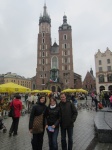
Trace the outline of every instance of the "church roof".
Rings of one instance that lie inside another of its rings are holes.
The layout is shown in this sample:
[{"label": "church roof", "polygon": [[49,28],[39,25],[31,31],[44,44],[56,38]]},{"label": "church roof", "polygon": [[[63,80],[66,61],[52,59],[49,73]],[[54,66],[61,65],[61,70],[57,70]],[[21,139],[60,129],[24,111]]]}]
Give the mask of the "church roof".
[{"label": "church roof", "polygon": [[63,17],[63,23],[59,28],[59,30],[71,30],[71,26],[67,23],[67,16],[65,14]]},{"label": "church roof", "polygon": [[56,42],[54,42],[53,47],[57,47],[58,46]]},{"label": "church roof", "polygon": [[51,45],[51,53],[59,53],[59,47],[55,41],[52,47]]}]

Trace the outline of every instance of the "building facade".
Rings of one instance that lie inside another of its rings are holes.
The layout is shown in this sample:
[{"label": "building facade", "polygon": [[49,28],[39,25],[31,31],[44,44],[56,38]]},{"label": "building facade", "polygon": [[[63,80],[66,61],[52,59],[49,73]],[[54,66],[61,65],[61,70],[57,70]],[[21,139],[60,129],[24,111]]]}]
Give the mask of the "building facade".
[{"label": "building facade", "polygon": [[74,87],[75,89],[79,89],[82,88],[82,76],[76,73],[74,73]]},{"label": "building facade", "polygon": [[93,74],[93,71],[91,67],[90,71],[88,71],[84,79],[83,84],[83,89],[87,90],[89,93],[96,91],[96,80]]},{"label": "building facade", "polygon": [[96,85],[97,93],[99,93],[103,90],[111,90],[112,92],[112,53],[109,49],[108,47],[104,53],[102,53],[99,49],[98,51],[95,55],[95,59],[96,75]]},{"label": "building facade", "polygon": [[53,45],[52,43],[51,32],[51,19],[47,12],[47,8],[45,4],[44,7],[43,15],[40,16],[39,21],[39,29],[38,38],[37,43],[38,41],[37,52],[37,59],[36,78],[36,85],[37,89],[41,90],[46,89],[52,90],[54,92],[60,91],[66,88],[74,88],[74,78],[73,63],[72,44],[72,30],[71,26],[67,23],[67,16],[64,15],[63,18],[63,22],[61,26],[60,25],[58,30],[59,36],[59,43],[58,45],[55,41]]},{"label": "building facade", "polygon": [[12,82],[19,85],[32,89],[32,83],[30,78],[26,78],[22,76],[18,75],[15,73],[8,72],[8,73],[0,75],[0,84],[4,84],[7,83]]}]

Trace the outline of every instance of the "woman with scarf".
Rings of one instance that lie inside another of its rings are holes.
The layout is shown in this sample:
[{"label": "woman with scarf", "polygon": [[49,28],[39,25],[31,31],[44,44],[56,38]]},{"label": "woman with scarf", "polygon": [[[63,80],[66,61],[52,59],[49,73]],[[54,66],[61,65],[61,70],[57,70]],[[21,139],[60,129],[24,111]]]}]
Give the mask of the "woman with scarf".
[{"label": "woman with scarf", "polygon": [[[30,133],[34,134],[33,135],[31,143],[32,143],[32,149],[35,150],[42,150],[43,143],[43,139],[45,126],[45,113],[47,106],[46,108],[45,102],[46,104],[46,100],[45,96],[40,96],[38,100],[38,103],[37,104],[33,106],[30,117],[29,122],[29,129]],[[42,112],[44,116],[43,119],[43,132],[41,133],[33,133],[33,123],[35,116],[38,116],[42,114]]]},{"label": "woman with scarf", "polygon": [[58,146],[57,139],[59,131],[59,120],[60,122],[59,115],[59,108],[57,104],[57,102],[55,98],[51,98],[50,101],[49,107],[47,108],[46,115],[46,127],[48,135],[49,143],[49,150],[58,150]]}]

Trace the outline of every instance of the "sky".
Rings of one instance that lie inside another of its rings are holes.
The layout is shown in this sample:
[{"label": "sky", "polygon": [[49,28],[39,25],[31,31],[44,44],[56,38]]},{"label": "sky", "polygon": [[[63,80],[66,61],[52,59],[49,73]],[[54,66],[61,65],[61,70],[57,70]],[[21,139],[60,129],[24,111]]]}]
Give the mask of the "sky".
[{"label": "sky", "polygon": [[37,39],[39,28],[38,23],[39,25],[39,18],[43,11],[43,7],[46,2],[47,11],[51,18],[51,29],[52,45],[56,39],[57,44],[59,44],[58,28],[63,22],[63,15],[65,14],[67,17],[67,21],[72,27],[72,38],[73,54],[74,72],[81,75],[83,81],[88,70],[89,72],[91,67],[95,77],[95,63],[94,56],[98,51],[99,48],[101,52],[105,52],[107,47],[112,51],[112,0],[52,0],[0,0],[0,74],[5,74],[8,72],[16,73],[26,78],[30,78],[36,75],[37,57]]}]

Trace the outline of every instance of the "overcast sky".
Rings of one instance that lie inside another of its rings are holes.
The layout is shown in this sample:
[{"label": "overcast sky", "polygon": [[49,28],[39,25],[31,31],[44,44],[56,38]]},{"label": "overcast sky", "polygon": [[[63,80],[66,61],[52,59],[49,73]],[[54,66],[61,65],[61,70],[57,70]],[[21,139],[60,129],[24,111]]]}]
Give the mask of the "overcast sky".
[{"label": "overcast sky", "polygon": [[[56,40],[57,44],[59,43],[58,39],[58,28],[63,22],[63,15],[65,14],[67,17],[67,22],[72,26],[73,50],[74,68],[74,72],[78,73],[78,74],[82,75],[82,80],[83,80],[88,70],[89,72],[92,67],[95,75],[95,69],[94,54],[100,49],[103,53],[107,47],[112,51],[112,0],[46,0],[47,10],[50,15],[51,19],[51,23],[52,29],[51,28],[52,42]],[[8,72],[16,73],[27,78],[27,77],[31,77],[35,76],[36,72],[37,58],[37,37],[39,29],[38,25],[39,21],[40,14],[43,13],[43,8],[45,0],[0,0],[0,74],[4,74]]]}]

